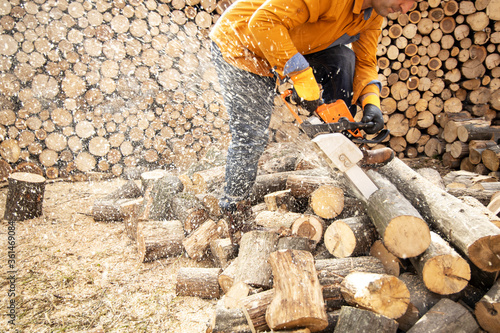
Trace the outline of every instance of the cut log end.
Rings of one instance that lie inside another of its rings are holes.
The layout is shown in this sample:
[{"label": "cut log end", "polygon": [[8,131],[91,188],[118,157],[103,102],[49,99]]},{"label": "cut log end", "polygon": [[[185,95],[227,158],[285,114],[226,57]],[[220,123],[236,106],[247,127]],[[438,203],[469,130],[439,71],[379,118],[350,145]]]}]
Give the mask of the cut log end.
[{"label": "cut log end", "polygon": [[336,221],[327,228],[324,237],[324,241],[328,251],[333,255],[338,258],[344,258],[350,256],[353,252],[355,248],[356,244],[356,238],[353,232],[350,228],[345,222],[341,221]]},{"label": "cut log end", "polygon": [[428,261],[424,267],[422,273],[426,287],[431,291],[443,295],[447,295],[457,293],[464,289],[467,285],[471,276],[470,266],[468,265],[467,261],[460,257],[448,255],[442,255],[433,258]]},{"label": "cut log end", "polygon": [[393,218],[385,231],[384,236],[384,244],[390,252],[400,258],[408,258],[417,256],[421,254],[429,247],[431,240],[429,227],[423,220],[417,217],[409,215],[403,215]]},{"label": "cut log end", "polygon": [[484,271],[489,272],[495,272],[500,271],[500,235],[493,235],[480,238],[475,242],[469,246],[468,251],[470,260],[479,268]]}]

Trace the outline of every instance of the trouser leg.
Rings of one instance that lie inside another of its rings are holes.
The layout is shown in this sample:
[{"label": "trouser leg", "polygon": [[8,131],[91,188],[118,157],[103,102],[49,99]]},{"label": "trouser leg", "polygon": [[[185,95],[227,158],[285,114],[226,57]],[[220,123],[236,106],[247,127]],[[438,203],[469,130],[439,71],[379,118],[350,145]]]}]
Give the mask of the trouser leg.
[{"label": "trouser leg", "polygon": [[230,132],[232,137],[228,152],[226,168],[225,200],[228,204],[237,202],[245,199],[249,196],[257,174],[258,160],[264,151],[268,141],[269,132],[268,128],[274,104],[274,88],[275,84],[272,78],[259,76],[239,69],[225,62],[217,46],[212,44],[212,55],[218,74],[221,90],[229,117]]},{"label": "trouser leg", "polygon": [[355,54],[351,49],[343,45],[339,45],[322,51],[311,54],[305,56],[313,70],[316,79],[323,87],[323,99],[327,104],[339,99],[344,100],[349,109],[350,108],[353,94],[353,84],[355,65]]}]

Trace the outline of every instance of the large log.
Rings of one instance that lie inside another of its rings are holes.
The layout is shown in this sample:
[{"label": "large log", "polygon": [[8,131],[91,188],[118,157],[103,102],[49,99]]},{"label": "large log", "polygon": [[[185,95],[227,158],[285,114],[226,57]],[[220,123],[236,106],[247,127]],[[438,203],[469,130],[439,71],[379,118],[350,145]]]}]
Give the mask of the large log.
[{"label": "large log", "polygon": [[271,253],[270,258],[270,263],[273,271],[275,295],[267,309],[266,314],[266,321],[272,330],[287,329],[302,327],[307,327],[313,332],[320,331],[327,327],[328,322],[321,289],[314,265],[314,260],[310,252],[293,250],[281,250]]},{"label": "large log", "polygon": [[457,248],[462,254],[466,256],[479,268],[487,272],[494,272],[500,270],[500,229],[491,223],[487,217],[483,216],[475,209],[465,204],[459,199],[438,188],[410,168],[399,159],[395,159],[378,170],[391,180],[414,206],[418,209],[427,222],[431,224],[444,235],[448,237],[451,244]]},{"label": "large log", "polygon": [[367,213],[370,217],[388,250],[399,258],[407,258],[419,255],[425,251],[430,243],[430,234],[429,227],[416,209],[411,204],[397,189],[392,183],[373,170],[369,170],[368,174],[379,188],[367,200]]}]

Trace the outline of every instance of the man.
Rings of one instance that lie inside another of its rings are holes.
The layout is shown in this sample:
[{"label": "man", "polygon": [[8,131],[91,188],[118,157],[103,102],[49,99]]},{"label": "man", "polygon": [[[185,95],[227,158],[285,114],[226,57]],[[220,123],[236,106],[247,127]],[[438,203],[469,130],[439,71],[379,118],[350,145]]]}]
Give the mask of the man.
[{"label": "man", "polygon": [[[383,17],[396,12],[406,13],[414,4],[414,0],[238,0],[224,12],[210,34],[213,44],[212,54],[218,74],[224,100],[230,119],[230,129],[232,137],[227,159],[225,195],[219,204],[230,222],[232,240],[236,231],[244,229],[250,210],[248,198],[256,177],[258,161],[267,144],[269,123],[273,107],[275,86],[276,82],[271,73],[272,69],[282,77],[288,77],[293,84],[295,101],[307,110],[313,113],[322,99],[326,104],[342,98],[348,106],[359,105],[363,108],[363,122],[370,122],[374,125],[364,131],[370,134],[379,132],[384,126],[380,105],[379,94],[381,85],[378,79],[376,53]],[[321,97],[318,82],[324,90]],[[346,44],[352,44],[351,50]]]}]

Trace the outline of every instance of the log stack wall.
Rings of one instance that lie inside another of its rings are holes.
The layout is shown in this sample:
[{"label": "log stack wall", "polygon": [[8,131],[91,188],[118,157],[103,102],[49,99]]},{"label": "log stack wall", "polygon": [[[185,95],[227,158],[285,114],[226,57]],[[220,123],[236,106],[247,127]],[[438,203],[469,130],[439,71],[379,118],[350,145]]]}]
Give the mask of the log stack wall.
[{"label": "log stack wall", "polygon": [[[213,144],[226,148],[229,138],[228,117],[222,101],[214,67],[210,59],[209,30],[229,5],[231,0],[136,0],[132,1],[0,0],[0,175],[3,179],[9,172],[31,170],[53,178],[94,171],[109,172],[118,177],[127,168],[169,166],[182,170],[203,157]],[[496,112],[500,107],[500,45],[499,1],[432,1],[420,1],[409,14],[388,17],[385,21],[378,54],[380,79],[383,83],[383,108],[386,124],[392,133],[387,144],[403,157],[414,157],[418,154],[448,157],[453,151],[453,164],[458,168],[469,155],[469,142],[475,135],[462,135],[454,139],[453,128],[481,126],[497,125]],[[273,142],[294,140],[300,135],[294,119],[277,97],[271,124]]]}]

